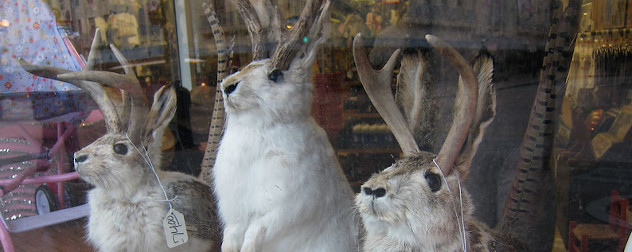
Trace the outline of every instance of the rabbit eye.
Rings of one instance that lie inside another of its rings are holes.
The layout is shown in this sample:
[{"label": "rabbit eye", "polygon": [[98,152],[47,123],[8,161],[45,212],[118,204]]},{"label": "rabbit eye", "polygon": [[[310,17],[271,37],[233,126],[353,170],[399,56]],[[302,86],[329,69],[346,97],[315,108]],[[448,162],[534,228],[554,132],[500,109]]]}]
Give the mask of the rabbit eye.
[{"label": "rabbit eye", "polygon": [[230,94],[235,91],[240,82],[236,82],[238,83],[228,85],[224,90],[224,93],[228,95],[229,94]]},{"label": "rabbit eye", "polygon": [[268,78],[276,83],[277,82],[281,80],[282,80],[283,74],[281,70],[277,69],[273,69],[268,76]]},{"label": "rabbit eye", "polygon": [[113,146],[113,151],[118,154],[123,155],[127,154],[128,150],[127,145],[123,144],[116,144],[114,145]]},{"label": "rabbit eye", "polygon": [[424,176],[428,184],[428,185],[432,192],[434,192],[438,191],[441,187],[441,178],[438,174],[432,173],[426,173]]}]

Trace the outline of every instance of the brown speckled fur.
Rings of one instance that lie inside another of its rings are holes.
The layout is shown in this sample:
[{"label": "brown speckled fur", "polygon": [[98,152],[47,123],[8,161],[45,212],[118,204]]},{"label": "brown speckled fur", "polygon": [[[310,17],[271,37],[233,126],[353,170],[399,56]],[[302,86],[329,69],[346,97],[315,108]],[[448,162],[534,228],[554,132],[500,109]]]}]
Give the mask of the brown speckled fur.
[{"label": "brown speckled fur", "polygon": [[[436,154],[423,151],[405,156],[386,169],[374,175],[362,185],[361,191],[356,197],[356,205],[361,215],[366,230],[363,249],[367,252],[434,251],[527,251],[525,246],[507,235],[498,233],[473,218],[474,206],[467,191],[461,187],[467,175],[469,167],[485,129],[493,119],[495,107],[494,94],[491,84],[492,61],[488,56],[482,55],[479,61],[474,61],[474,69],[478,76],[479,87],[478,106],[464,146],[450,146],[454,149],[461,151],[449,173],[445,175],[434,161]],[[464,238],[460,235],[465,232]]]}]

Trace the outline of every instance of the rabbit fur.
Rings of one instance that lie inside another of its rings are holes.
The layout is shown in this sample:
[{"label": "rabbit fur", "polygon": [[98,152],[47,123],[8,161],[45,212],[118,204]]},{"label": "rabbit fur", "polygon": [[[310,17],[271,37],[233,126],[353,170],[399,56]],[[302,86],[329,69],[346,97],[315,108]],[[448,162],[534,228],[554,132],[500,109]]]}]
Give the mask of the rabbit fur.
[{"label": "rabbit fur", "polygon": [[[221,240],[220,227],[216,220],[216,209],[211,187],[195,178],[181,173],[160,171],[159,167],[161,153],[160,148],[160,141],[165,128],[174,115],[176,98],[173,88],[163,88],[155,94],[155,101],[150,111],[142,144],[134,147],[125,133],[110,132],[74,154],[75,158],[75,168],[81,178],[95,186],[88,194],[88,201],[90,208],[90,216],[88,222],[88,241],[101,251],[209,251],[215,241]],[[169,205],[159,183],[146,158],[151,161],[156,160],[154,168],[174,209],[184,214],[189,238],[187,243],[169,250],[165,239],[162,222],[169,210]],[[141,156],[141,152],[145,154],[143,147],[147,148],[146,157]]]},{"label": "rabbit fur", "polygon": [[[492,60],[488,55],[482,55],[474,62],[474,70],[478,75],[479,91],[477,112],[467,140],[450,173],[444,176],[435,161],[436,154],[424,151],[404,157],[383,171],[374,175],[362,185],[360,193],[356,197],[356,205],[361,215],[366,232],[364,238],[363,251],[369,252],[400,251],[518,251],[525,250],[524,246],[507,235],[499,234],[473,218],[474,207],[466,190],[461,185],[466,176],[472,159],[486,126],[492,121],[494,112],[494,94],[491,86]],[[463,231],[465,239],[461,239]]]},{"label": "rabbit fur", "polygon": [[269,79],[268,74],[272,71],[269,59],[254,61],[240,71],[226,78],[221,85],[227,116],[225,132],[219,148],[213,172],[219,211],[225,227],[222,248],[223,252],[240,251],[358,251],[358,230],[359,220],[354,211],[353,194],[325,132],[310,115],[312,100],[311,66],[318,46],[312,46],[300,57],[295,58],[286,72],[276,82]]},{"label": "rabbit fur", "polygon": [[[460,194],[459,180],[463,180],[463,171],[458,168],[453,170],[451,174],[447,176],[445,181],[440,177],[441,172],[435,165],[433,161],[435,154],[427,152],[423,152],[401,159],[378,174],[373,175],[367,182],[363,184],[362,188],[385,188],[386,192],[385,196],[376,198],[365,193],[357,194],[356,203],[360,212],[367,232],[364,241],[364,251],[378,252],[397,251],[464,251],[460,231],[461,227],[460,218],[462,208],[466,235],[467,251],[514,251],[522,249],[514,247],[516,243],[512,238],[498,233],[471,217],[474,209],[469,196],[465,190]],[[434,176],[433,180],[441,179],[441,189],[435,192],[431,191],[428,180],[430,176]],[[449,191],[445,185],[446,180]]]}]

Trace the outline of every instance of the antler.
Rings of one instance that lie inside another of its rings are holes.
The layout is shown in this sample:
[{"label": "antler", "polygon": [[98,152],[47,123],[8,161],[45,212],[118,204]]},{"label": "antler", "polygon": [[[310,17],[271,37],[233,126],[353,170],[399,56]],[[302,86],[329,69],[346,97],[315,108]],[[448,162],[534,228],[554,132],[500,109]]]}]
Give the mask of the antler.
[{"label": "antler", "polygon": [[[78,87],[90,95],[100,109],[104,116],[106,128],[109,132],[119,132],[121,128],[120,118],[113,104],[100,84],[98,83],[82,80],[68,80],[68,82]],[[23,59],[19,59],[18,62],[24,70],[38,76],[63,81],[57,76],[64,74],[73,72],[72,71],[60,68],[35,65],[29,63]],[[88,59],[85,70],[92,70],[94,67],[96,58],[100,55],[98,47],[102,44],[99,30],[97,27],[88,57]]]},{"label": "antler", "polygon": [[[466,140],[475,115],[478,96],[478,81],[472,69],[463,57],[450,46],[438,38],[428,34],[426,38],[431,45],[452,64],[456,67],[461,76],[459,83],[459,94],[457,98],[456,111],[452,125],[443,145],[436,159],[443,173],[449,174]],[[394,52],[384,67],[376,72],[370,65],[365,53],[361,52],[362,38],[360,33],[355,38],[353,46],[353,53],[360,79],[370,99],[395,136],[405,155],[409,155],[419,152],[419,148],[413,137],[401,112],[396,104],[391,91],[392,72],[395,66],[399,50]]]},{"label": "antler", "polygon": [[[317,35],[312,32],[312,26],[321,26],[324,19],[328,19],[330,15],[324,15],[328,10],[329,0],[309,0],[304,8],[298,21],[294,25],[292,29],[288,30],[289,34],[287,34],[281,42],[282,44],[278,45],[274,55],[272,58],[272,66],[277,69],[283,70],[287,70],[291,61],[296,55],[300,48],[305,38],[309,41]],[[325,20],[326,23],[329,20]]]},{"label": "antler", "polygon": [[65,73],[57,76],[58,79],[66,82],[79,81],[91,81],[123,90],[124,92],[123,100],[124,104],[124,111],[128,111],[128,105],[125,105],[129,99],[131,102],[131,112],[128,117],[122,117],[121,120],[128,123],[127,132],[133,142],[140,140],[142,133],[144,129],[144,125],[148,110],[148,104],[136,76],[131,68],[127,60],[122,54],[114,45],[110,45],[112,51],[123,67],[126,74],[120,74],[111,72],[99,71],[85,71]]},{"label": "antler", "polygon": [[353,53],[356,64],[357,70],[359,74],[361,82],[368,96],[393,133],[401,148],[405,155],[409,155],[419,152],[419,148],[412,135],[402,114],[398,108],[393,97],[391,87],[392,73],[397,62],[396,61],[400,51],[399,49],[394,52],[381,70],[377,71],[372,68],[365,53],[361,46],[363,44],[360,32],[355,37],[353,44]]},{"label": "antler", "polygon": [[459,95],[457,98],[456,110],[451,127],[438,155],[436,160],[444,174],[448,174],[451,170],[466,140],[475,115],[478,96],[478,82],[473,70],[462,56],[454,49],[438,38],[432,35],[426,35],[426,40],[445,58],[456,68],[460,75],[459,88]]},{"label": "antler", "polygon": [[251,39],[253,58],[253,60],[258,60],[268,58],[268,51],[265,45],[270,42],[274,43],[274,41],[268,41],[271,33],[274,35],[280,34],[279,27],[272,24],[279,24],[279,16],[280,16],[276,10],[272,8],[272,4],[267,0],[261,0],[256,2],[256,6],[251,2],[257,0],[234,0],[235,6],[245,22]]},{"label": "antler", "polygon": [[329,16],[324,14],[328,11],[329,0],[308,0],[298,20],[290,30],[283,27],[281,15],[268,0],[235,0],[235,5],[243,19],[245,20],[252,42],[253,60],[260,60],[268,57],[266,45],[269,44],[274,45],[279,43],[275,48],[271,64],[273,68],[281,70],[287,70],[292,60],[297,54],[305,40],[309,41],[317,37],[316,30],[311,28],[315,26],[319,27]]}]

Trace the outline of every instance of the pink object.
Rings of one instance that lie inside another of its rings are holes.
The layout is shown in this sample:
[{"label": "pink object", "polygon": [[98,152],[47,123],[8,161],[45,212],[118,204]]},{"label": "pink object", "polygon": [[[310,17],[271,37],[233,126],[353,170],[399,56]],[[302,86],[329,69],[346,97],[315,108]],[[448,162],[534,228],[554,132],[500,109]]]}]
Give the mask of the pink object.
[{"label": "pink object", "polygon": [[[53,192],[60,208],[65,207],[64,182],[79,179],[73,168],[69,153],[78,146],[70,144],[69,137],[76,135],[78,126],[91,110],[96,107],[89,97],[73,85],[66,83],[36,76],[25,71],[16,62],[20,57],[32,64],[63,68],[74,71],[82,70],[85,66],[84,60],[78,54],[63,30],[58,27],[57,23],[48,6],[41,0],[0,0],[0,171],[0,192],[3,202],[0,230],[0,240],[3,250],[11,252],[15,250],[9,233],[21,232],[84,217],[90,213],[87,205],[78,206],[38,215],[34,203],[35,195],[37,185],[44,185]],[[98,120],[98,112],[90,119]]]}]

